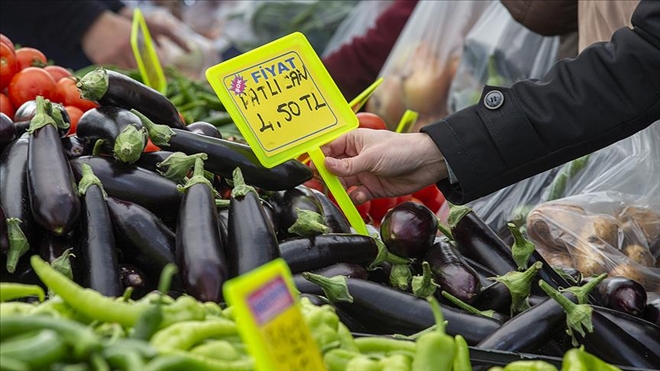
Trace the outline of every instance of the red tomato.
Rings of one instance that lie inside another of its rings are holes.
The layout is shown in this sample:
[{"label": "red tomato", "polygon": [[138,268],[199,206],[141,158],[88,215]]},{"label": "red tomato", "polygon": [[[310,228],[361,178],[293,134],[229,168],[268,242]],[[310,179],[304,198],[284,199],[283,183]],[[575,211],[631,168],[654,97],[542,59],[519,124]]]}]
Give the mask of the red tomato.
[{"label": "red tomato", "polygon": [[397,203],[397,205],[402,203],[411,201],[412,199],[412,195],[403,195],[405,196],[401,196],[397,197],[396,205]]},{"label": "red tomato", "polygon": [[412,194],[412,197],[416,198],[423,202],[425,202],[428,200],[434,200],[439,192],[439,190],[435,184],[432,184],[428,186],[423,188]]},{"label": "red tomato", "polygon": [[51,65],[44,68],[54,79],[57,82],[63,78],[72,76],[71,72],[63,67],[55,65]]},{"label": "red tomato", "polygon": [[45,66],[47,62],[47,58],[42,52],[37,49],[28,47],[23,47],[16,50],[16,57],[19,63],[21,70],[32,66],[41,67]]},{"label": "red tomato", "polygon": [[3,42],[0,46],[0,90],[4,90],[9,84],[13,76],[17,73],[19,69],[19,65],[17,61],[16,57],[13,51]]},{"label": "red tomato", "polygon": [[5,114],[10,118],[13,120],[15,110],[11,102],[8,97],[4,94],[0,93],[0,111]]},{"label": "red tomato", "polygon": [[72,135],[76,133],[77,124],[80,118],[83,114],[84,113],[80,108],[73,106],[65,106],[65,109],[69,115],[70,119],[70,124],[69,131],[68,135]]},{"label": "red tomato", "polygon": [[2,34],[0,34],[0,43],[7,45],[12,51],[15,51],[15,47],[12,41],[6,36]]},{"label": "red tomato", "polygon": [[397,205],[397,198],[379,198],[371,201],[370,209],[369,213],[372,218],[374,222],[374,225],[378,226],[387,212],[389,210]]},{"label": "red tomato", "polygon": [[92,101],[80,98],[80,93],[73,78],[62,78],[56,83],[57,87],[57,91],[60,99],[62,103],[66,106],[75,106],[79,108],[84,112],[88,110],[93,108],[98,107],[98,104]]},{"label": "red tomato", "polygon": [[158,146],[154,145],[150,139],[147,139],[147,143],[143,151],[144,152],[150,152],[159,151],[161,150]]},{"label": "red tomato", "polygon": [[18,72],[12,79],[8,87],[8,95],[14,107],[20,107],[25,101],[33,100],[40,95],[47,99],[57,98],[57,85],[51,75],[47,73],[44,69],[35,67],[29,67]]},{"label": "red tomato", "polygon": [[360,112],[355,115],[358,117],[359,123],[359,128],[366,128],[380,130],[388,130],[385,121],[379,116],[375,114],[367,112]]}]

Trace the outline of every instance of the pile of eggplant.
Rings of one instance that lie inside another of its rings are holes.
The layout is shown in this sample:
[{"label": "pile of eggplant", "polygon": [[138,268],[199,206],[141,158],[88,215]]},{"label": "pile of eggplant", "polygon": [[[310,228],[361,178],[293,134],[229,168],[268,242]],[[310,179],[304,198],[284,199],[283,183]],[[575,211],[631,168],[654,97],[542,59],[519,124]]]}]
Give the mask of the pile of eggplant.
[{"label": "pile of eggplant", "polygon": [[[74,133],[68,133],[68,120],[58,105],[38,97],[32,114],[15,123],[2,116],[0,147],[0,214],[1,281],[41,284],[30,266],[28,256],[36,254],[59,267],[80,284],[108,296],[119,297],[131,289],[133,298],[140,298],[156,288],[161,271],[169,262],[177,265],[179,273],[172,282],[170,295],[190,295],[201,301],[223,302],[222,283],[281,256],[288,263],[299,291],[317,305],[332,304],[341,320],[355,334],[412,336],[434,325],[434,316],[426,297],[433,295],[440,301],[449,335],[461,334],[473,348],[560,357],[577,344],[609,363],[627,367],[652,368],[660,364],[660,297],[630,279],[618,277],[582,277],[578,271],[554,270],[512,224],[510,241],[505,242],[469,208],[452,206],[449,224],[444,226],[427,207],[409,201],[389,210],[371,237],[354,233],[343,214],[325,194],[301,185],[314,175],[308,167],[294,160],[270,169],[261,166],[249,146],[222,139],[215,126],[201,122],[184,126],[171,103],[158,92],[117,73],[100,69],[90,72],[77,83],[83,97],[98,102],[100,106],[83,114]],[[586,329],[566,324],[575,312],[589,314]],[[149,141],[161,149],[153,152],[143,151]]]}]

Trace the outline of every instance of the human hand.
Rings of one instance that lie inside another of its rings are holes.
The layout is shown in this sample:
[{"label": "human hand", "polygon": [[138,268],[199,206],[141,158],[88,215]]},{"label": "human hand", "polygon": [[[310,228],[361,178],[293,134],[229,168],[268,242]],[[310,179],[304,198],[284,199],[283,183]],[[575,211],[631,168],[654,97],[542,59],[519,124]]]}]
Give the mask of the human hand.
[{"label": "human hand", "polygon": [[125,17],[116,14],[110,11],[104,11],[96,20],[83,36],[82,43],[82,49],[86,56],[95,64],[111,64],[123,68],[132,69],[137,67],[136,61],[131,48],[130,41],[132,25],[130,20]]},{"label": "human hand", "polygon": [[426,186],[447,177],[448,173],[443,155],[429,136],[423,133],[400,134],[385,130],[357,129],[346,134],[321,148],[326,157],[325,165],[329,171],[338,176],[346,188],[357,186],[349,194],[354,203],[360,204],[372,199],[410,194]]}]

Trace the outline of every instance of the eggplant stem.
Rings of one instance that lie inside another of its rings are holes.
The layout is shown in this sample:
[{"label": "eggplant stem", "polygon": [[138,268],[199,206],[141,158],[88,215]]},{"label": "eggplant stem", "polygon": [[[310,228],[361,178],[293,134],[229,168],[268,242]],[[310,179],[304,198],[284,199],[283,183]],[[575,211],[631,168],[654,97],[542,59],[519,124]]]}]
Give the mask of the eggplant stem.
[{"label": "eggplant stem", "polygon": [[18,218],[6,218],[9,246],[7,253],[6,269],[10,273],[14,273],[19,260],[30,248],[28,240],[20,227],[21,220]]},{"label": "eggplant stem", "polygon": [[92,151],[92,156],[100,156],[103,151],[103,146],[105,145],[106,141],[102,139],[97,139],[95,143],[94,144]]},{"label": "eggplant stem", "polygon": [[[199,153],[191,155],[187,155],[182,152],[174,152],[162,161],[156,164],[159,173],[165,177],[172,180],[177,181],[184,179],[194,165],[198,157],[205,161],[209,158],[206,153]],[[165,171],[162,171],[161,168],[165,168]]]},{"label": "eggplant stem", "polygon": [[224,209],[229,207],[231,201],[230,200],[220,199],[215,199],[216,208],[217,207],[222,208]]},{"label": "eggplant stem", "polygon": [[586,304],[575,304],[559,292],[544,281],[540,279],[539,284],[540,288],[545,292],[563,308],[566,313],[566,319],[567,333],[571,336],[573,346],[579,345],[574,332],[577,331],[583,338],[587,332],[592,333],[593,329],[592,316],[593,308]]},{"label": "eggplant stem", "polygon": [[104,189],[102,183],[98,177],[94,173],[90,165],[86,164],[82,164],[82,176],[78,186],[78,193],[81,197],[86,193],[89,188],[94,185],[98,186],[101,190],[104,199],[107,199],[107,194]]},{"label": "eggplant stem", "polygon": [[339,301],[353,303],[353,298],[348,290],[346,279],[346,276],[335,276],[330,278],[308,272],[303,272],[302,275],[305,279],[321,287],[327,299],[334,303]]},{"label": "eggplant stem", "polygon": [[253,192],[257,193],[254,187],[250,186],[246,184],[243,176],[240,167],[234,169],[232,174],[233,178],[233,188],[231,194],[232,198],[247,196],[248,192]]},{"label": "eggplant stem", "polygon": [[408,265],[409,264],[394,264],[390,272],[389,281],[391,286],[404,291],[408,289],[410,282],[412,278],[412,274]]},{"label": "eggplant stem", "polygon": [[429,296],[427,299],[431,307],[435,321],[435,332],[442,334],[446,334],[445,329],[446,323],[439,303],[435,297]]},{"label": "eggplant stem", "polygon": [[512,271],[502,276],[492,278],[492,280],[503,283],[508,288],[511,296],[511,308],[510,312],[512,317],[516,314],[522,312],[530,307],[528,300],[530,293],[532,279],[541,269],[543,265],[540,261],[537,261],[529,268],[525,272]]},{"label": "eggplant stem", "polygon": [[158,290],[161,294],[165,294],[169,291],[171,284],[172,278],[178,271],[177,267],[173,263],[169,263],[162,269],[161,274],[159,279]]},{"label": "eggplant stem", "polygon": [[454,241],[454,238],[450,227],[446,225],[439,221],[438,222],[438,229],[443,235],[449,239],[449,240]]},{"label": "eggplant stem", "polygon": [[524,237],[519,229],[515,224],[511,223],[507,223],[508,228],[512,234],[514,239],[514,242],[511,248],[514,261],[517,265],[518,269],[522,271],[526,270],[528,267],[528,262],[530,257],[535,250],[535,245],[528,240],[524,238]]},{"label": "eggplant stem", "polygon": [[294,234],[304,237],[312,237],[321,234],[325,234],[329,232],[329,228],[323,223],[324,219],[322,215],[314,211],[295,208],[295,211],[298,217],[292,226],[288,228],[288,232]]},{"label": "eggplant stem", "polygon": [[147,132],[143,127],[139,131],[134,125],[127,125],[117,137],[113,147],[113,151],[116,158],[125,163],[133,163],[139,159],[143,151],[146,144]]},{"label": "eggplant stem", "polygon": [[213,187],[209,180],[204,176],[204,163],[202,157],[196,157],[195,160],[194,168],[192,177],[188,178],[184,186],[177,185],[177,188],[182,192],[184,192],[191,187],[196,184],[203,184],[207,186],[213,191]]},{"label": "eggplant stem", "polygon": [[495,311],[491,310],[481,311],[474,307],[468,304],[446,291],[441,291],[441,295],[444,297],[457,307],[469,313],[470,313],[486,317],[493,318]]},{"label": "eggplant stem", "polygon": [[29,124],[28,133],[32,133],[37,130],[48,125],[53,125],[57,127],[57,123],[53,118],[48,112],[48,105],[50,101],[44,99],[43,96],[36,96],[36,111],[35,116],[31,119]]},{"label": "eggplant stem", "polygon": [[160,147],[169,146],[169,142],[171,138],[177,134],[168,126],[160,124],[156,124],[144,115],[135,109],[131,109],[130,111],[139,117],[143,125],[146,129],[149,137],[154,145]]},{"label": "eggplant stem", "polygon": [[107,71],[102,67],[97,67],[95,70],[91,71],[81,78],[76,84],[76,86],[80,93],[81,98],[93,101],[98,101],[104,96],[108,89],[109,85],[109,77]]},{"label": "eggplant stem", "polygon": [[449,203],[450,209],[448,220],[448,225],[453,230],[463,217],[473,211],[472,209],[466,206],[462,206],[456,205]]},{"label": "eggplant stem", "polygon": [[424,298],[430,296],[434,294],[437,288],[437,286],[434,281],[433,276],[430,265],[427,261],[422,261],[422,268],[423,272],[421,276],[416,276],[412,277],[412,283],[411,283],[413,294],[416,296]]},{"label": "eggplant stem", "polygon": [[608,276],[606,273],[604,273],[587,282],[584,286],[574,286],[564,289],[560,289],[560,292],[570,292],[576,296],[579,304],[584,304],[588,303],[589,299],[589,295],[590,291],[594,288]]}]

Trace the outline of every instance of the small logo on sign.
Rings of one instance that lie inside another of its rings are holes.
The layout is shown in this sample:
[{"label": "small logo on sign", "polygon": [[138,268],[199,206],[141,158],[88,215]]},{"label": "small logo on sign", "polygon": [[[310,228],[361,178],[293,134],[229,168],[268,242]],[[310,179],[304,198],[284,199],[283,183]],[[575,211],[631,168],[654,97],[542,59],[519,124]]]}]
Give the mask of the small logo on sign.
[{"label": "small logo on sign", "polygon": [[230,89],[235,95],[240,95],[245,91],[246,83],[246,82],[242,76],[238,75],[236,75],[231,82]]},{"label": "small logo on sign", "polygon": [[266,284],[256,291],[250,294],[247,299],[248,304],[258,324],[262,325],[289,308],[294,303],[292,298],[282,277],[277,277]]}]

